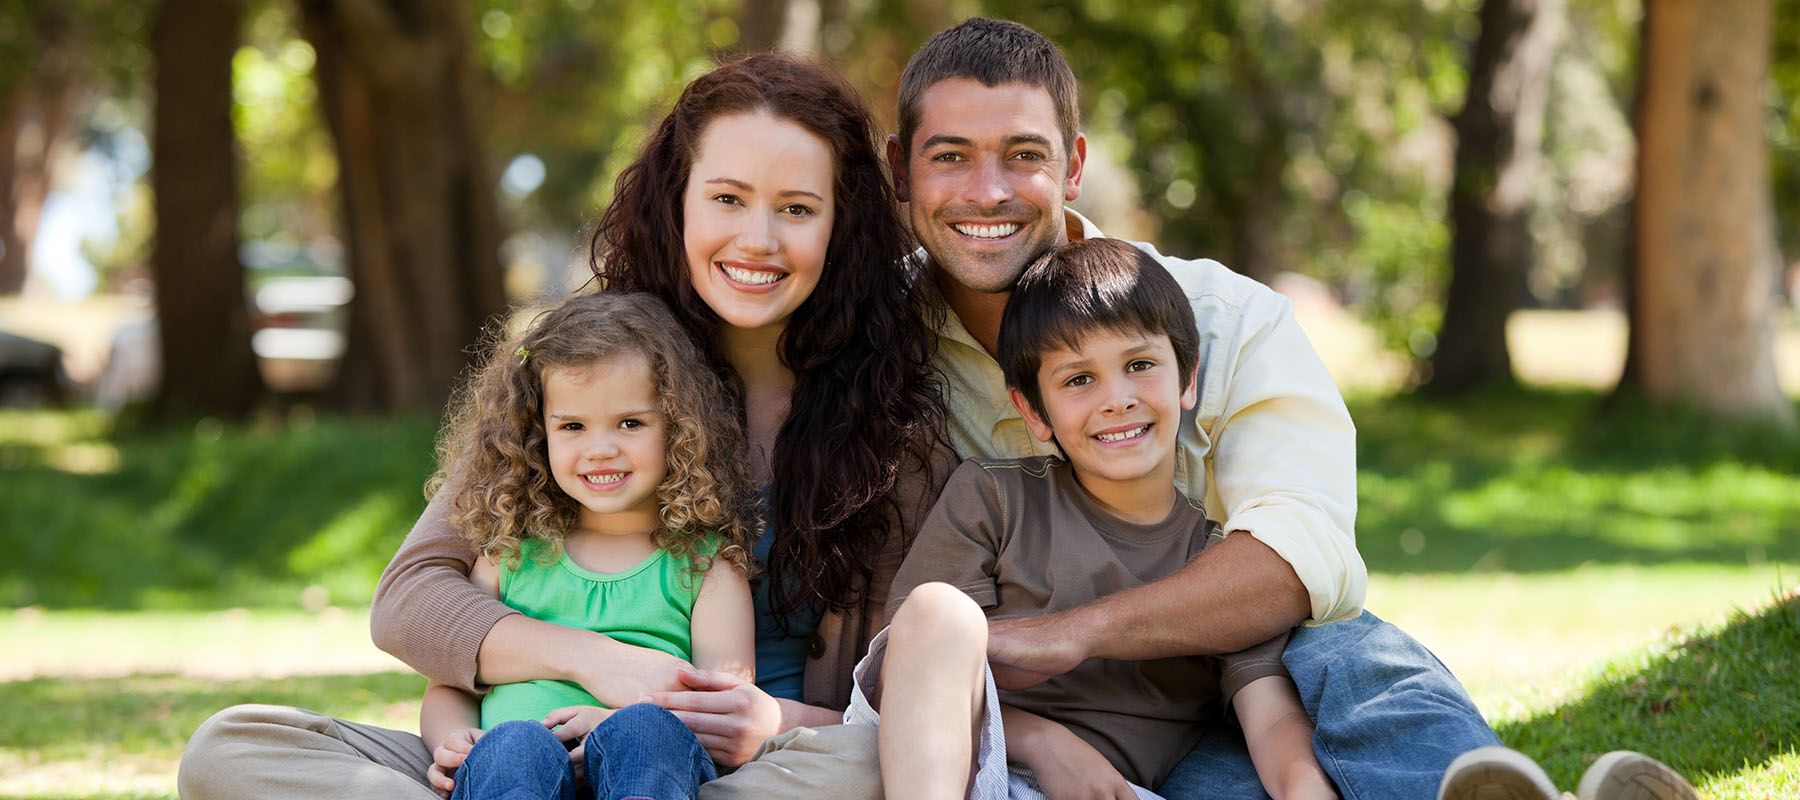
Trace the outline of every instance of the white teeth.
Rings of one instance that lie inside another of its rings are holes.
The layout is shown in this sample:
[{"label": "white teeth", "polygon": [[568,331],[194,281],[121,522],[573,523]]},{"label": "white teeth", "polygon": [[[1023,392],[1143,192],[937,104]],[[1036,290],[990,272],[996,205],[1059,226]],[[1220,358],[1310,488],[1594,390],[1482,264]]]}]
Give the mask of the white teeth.
[{"label": "white teeth", "polygon": [[619,473],[611,473],[604,475],[585,475],[581,476],[584,481],[593,485],[606,485],[615,484],[624,480],[629,474],[621,472]]},{"label": "white teeth", "polygon": [[1020,229],[1020,225],[1015,223],[985,225],[975,224],[957,224],[952,227],[960,233],[976,238],[991,239],[1003,238],[1011,235]]},{"label": "white teeth", "polygon": [[1108,434],[1097,434],[1095,438],[1103,442],[1111,443],[1126,440],[1140,435],[1147,431],[1148,426],[1142,426],[1126,431]]},{"label": "white teeth", "polygon": [[721,267],[731,279],[740,283],[752,285],[762,285],[774,283],[786,276],[781,273],[741,269],[721,264]]}]

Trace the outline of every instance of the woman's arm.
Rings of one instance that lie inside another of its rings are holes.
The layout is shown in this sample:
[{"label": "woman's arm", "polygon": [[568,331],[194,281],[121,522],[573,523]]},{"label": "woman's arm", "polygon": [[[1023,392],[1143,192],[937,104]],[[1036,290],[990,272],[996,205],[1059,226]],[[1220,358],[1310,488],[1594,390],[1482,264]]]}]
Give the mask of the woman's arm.
[{"label": "woman's arm", "polygon": [[477,554],[458,536],[447,514],[453,487],[447,485],[439,490],[382,575],[371,611],[371,633],[377,645],[435,682],[474,693],[486,684],[552,679],[573,681],[609,705],[622,706],[649,692],[677,688],[676,671],[688,666],[679,659],[659,651],[622,644],[604,635],[527,618],[478,588],[468,577]]},{"label": "woman's arm", "polygon": [[1338,798],[1334,785],[1321,768],[1312,748],[1314,726],[1301,704],[1292,680],[1284,676],[1270,675],[1250,681],[1232,699],[1255,769],[1264,787],[1275,800],[1294,798]]}]

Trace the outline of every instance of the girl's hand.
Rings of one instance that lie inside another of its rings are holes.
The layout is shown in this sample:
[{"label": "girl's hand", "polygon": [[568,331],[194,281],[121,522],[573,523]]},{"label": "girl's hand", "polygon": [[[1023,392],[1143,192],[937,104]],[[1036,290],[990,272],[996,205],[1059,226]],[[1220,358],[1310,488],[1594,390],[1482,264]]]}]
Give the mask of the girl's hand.
[{"label": "girl's hand", "polygon": [[483,732],[475,727],[452,732],[433,752],[433,762],[427,771],[427,777],[433,789],[442,797],[448,798],[455,786],[453,777],[457,769],[463,764],[472,748]]},{"label": "girl's hand", "polygon": [[566,748],[571,741],[580,741],[570,752],[570,759],[576,771],[577,779],[582,778],[585,764],[585,736],[613,713],[611,709],[588,705],[560,707],[548,713],[543,721],[544,725],[551,730]]},{"label": "girl's hand", "polygon": [[767,738],[782,731],[782,710],[777,700],[740,676],[728,673],[682,670],[678,675],[680,682],[690,691],[658,692],[646,696],[640,701],[658,705],[670,711],[691,730],[719,766],[735,768],[747,762]]}]

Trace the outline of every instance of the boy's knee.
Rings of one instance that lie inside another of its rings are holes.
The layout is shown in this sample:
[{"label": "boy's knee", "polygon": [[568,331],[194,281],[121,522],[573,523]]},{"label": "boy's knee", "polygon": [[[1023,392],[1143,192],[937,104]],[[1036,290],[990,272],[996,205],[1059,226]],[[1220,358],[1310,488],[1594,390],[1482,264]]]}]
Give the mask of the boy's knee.
[{"label": "boy's knee", "polygon": [[920,585],[911,592],[896,613],[890,627],[890,640],[927,639],[940,644],[978,642],[985,651],[987,631],[987,621],[980,607],[967,594],[948,584],[935,582]]}]

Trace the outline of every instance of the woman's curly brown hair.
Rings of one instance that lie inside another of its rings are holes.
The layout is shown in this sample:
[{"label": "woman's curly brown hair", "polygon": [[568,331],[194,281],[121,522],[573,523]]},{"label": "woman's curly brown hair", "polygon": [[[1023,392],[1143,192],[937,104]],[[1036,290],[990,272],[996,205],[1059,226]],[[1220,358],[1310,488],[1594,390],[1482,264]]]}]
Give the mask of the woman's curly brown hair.
[{"label": "woman's curly brown hair", "polygon": [[[667,474],[657,490],[661,523],[652,540],[658,547],[687,560],[693,574],[704,573],[718,557],[749,575],[749,552],[760,530],[757,492],[748,479],[744,461],[745,439],[734,403],[700,351],[661,301],[646,292],[579,295],[540,315],[522,336],[507,339],[500,328],[486,336],[486,364],[456,393],[438,449],[439,468],[427,485],[427,496],[448,485],[452,490],[450,518],[462,537],[484,556],[515,559],[525,538],[543,539],[555,554],[579,515],[580,505],[557,485],[549,464],[544,416],[544,374],[556,368],[581,368],[617,353],[641,353],[655,377],[659,411],[668,423]],[[702,546],[709,532],[718,535],[718,549],[709,555]]]}]

